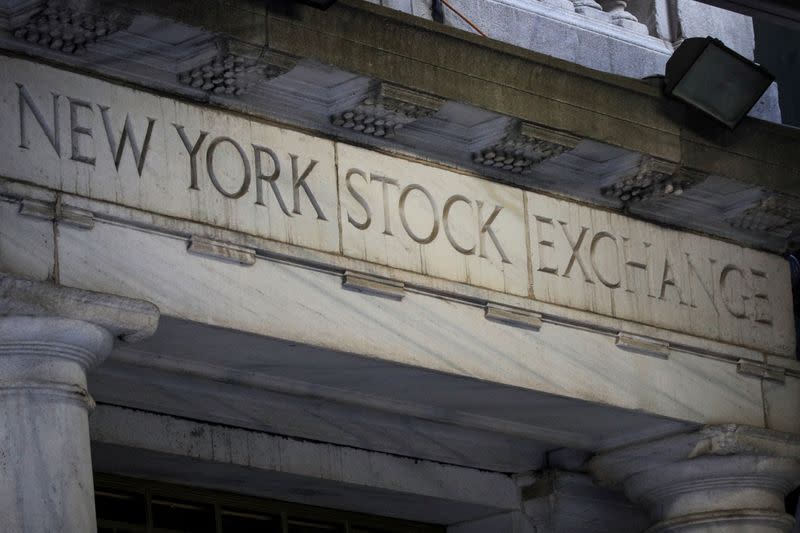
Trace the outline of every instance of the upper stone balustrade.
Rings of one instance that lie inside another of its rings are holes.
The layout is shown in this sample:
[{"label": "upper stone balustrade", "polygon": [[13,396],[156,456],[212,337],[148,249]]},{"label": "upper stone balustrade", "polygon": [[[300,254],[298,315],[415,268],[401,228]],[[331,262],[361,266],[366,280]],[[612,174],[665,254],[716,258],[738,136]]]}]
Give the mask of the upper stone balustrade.
[{"label": "upper stone balustrade", "polygon": [[[491,38],[602,71],[634,78],[663,75],[666,63],[676,47],[686,38],[713,35],[746,57],[753,58],[755,42],[752,21],[749,17],[690,0],[679,0],[669,3],[650,0],[483,0],[479,2],[452,0],[450,4]],[[367,1],[431,20],[431,0],[368,0]],[[773,85],[751,112],[752,116],[780,124],[777,86]],[[473,33],[473,29],[451,10],[444,7],[444,23]]]}]

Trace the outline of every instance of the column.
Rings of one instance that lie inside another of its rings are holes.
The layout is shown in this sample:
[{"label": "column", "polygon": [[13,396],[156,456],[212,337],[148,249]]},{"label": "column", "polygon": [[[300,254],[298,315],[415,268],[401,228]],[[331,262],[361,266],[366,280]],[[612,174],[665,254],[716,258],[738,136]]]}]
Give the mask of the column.
[{"label": "column", "polygon": [[628,2],[624,0],[601,0],[601,4],[605,10],[609,13],[612,23],[629,30],[643,34],[649,34],[649,28],[644,24],[640,23],[636,17],[631,13],[627,9]]},{"label": "column", "polygon": [[598,455],[589,462],[589,469],[599,482],[622,486],[629,498],[645,507],[655,522],[646,533],[789,533],[794,525],[794,518],[785,511],[784,496],[800,484],[800,436],[785,434],[763,429],[734,425],[704,427],[697,431],[623,448]]},{"label": "column", "polygon": [[610,17],[603,10],[602,6],[596,0],[571,0],[574,6],[574,10],[578,13],[589,17],[603,20],[610,21]]},{"label": "column", "polygon": [[90,533],[96,531],[88,415],[93,403],[87,390],[86,371],[107,358],[116,340],[137,340],[154,333],[158,319],[158,308],[146,302],[15,278],[0,273],[0,513],[3,533]]}]

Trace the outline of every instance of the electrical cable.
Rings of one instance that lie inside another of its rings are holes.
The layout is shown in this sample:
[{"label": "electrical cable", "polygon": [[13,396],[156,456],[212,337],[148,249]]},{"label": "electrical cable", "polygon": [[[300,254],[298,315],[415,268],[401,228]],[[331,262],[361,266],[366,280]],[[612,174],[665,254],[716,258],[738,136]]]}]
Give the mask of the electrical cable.
[{"label": "electrical cable", "polygon": [[476,31],[479,34],[484,37],[488,36],[484,33],[473,23],[465,16],[456,9],[446,0],[440,0],[442,3],[444,5],[452,11],[460,18]]}]

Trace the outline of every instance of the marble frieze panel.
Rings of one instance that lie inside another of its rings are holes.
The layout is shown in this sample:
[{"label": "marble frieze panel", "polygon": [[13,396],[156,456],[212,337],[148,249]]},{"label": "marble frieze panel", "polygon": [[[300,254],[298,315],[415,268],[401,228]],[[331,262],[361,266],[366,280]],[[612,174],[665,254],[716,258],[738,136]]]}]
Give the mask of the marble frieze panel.
[{"label": "marble frieze panel", "polygon": [[339,240],[334,142],[257,122],[240,115],[210,109],[26,61],[2,57],[0,61],[0,103],[2,114],[0,172],[9,177],[28,180],[54,189],[209,224],[324,251],[339,252]]},{"label": "marble frieze panel", "polygon": [[354,258],[523,296],[528,295],[528,279],[525,237],[523,192],[519,190],[450,171],[338,143],[337,148],[341,207],[342,241],[343,253]]},{"label": "marble frieze panel", "polygon": [[793,324],[788,264],[783,258],[702,236],[663,228],[614,213],[496,183],[450,169],[361,148],[272,125],[249,116],[191,103],[17,58],[0,57],[1,176],[96,200],[213,226],[396,269],[400,279],[405,271],[544,302],[548,313],[567,307],[784,355],[793,355]]},{"label": "marble frieze panel", "polygon": [[697,335],[783,353],[792,353],[794,342],[791,293],[788,262],[777,256],[694,234],[668,229],[613,213],[533,193],[527,193],[531,261],[532,297],[538,300]]}]

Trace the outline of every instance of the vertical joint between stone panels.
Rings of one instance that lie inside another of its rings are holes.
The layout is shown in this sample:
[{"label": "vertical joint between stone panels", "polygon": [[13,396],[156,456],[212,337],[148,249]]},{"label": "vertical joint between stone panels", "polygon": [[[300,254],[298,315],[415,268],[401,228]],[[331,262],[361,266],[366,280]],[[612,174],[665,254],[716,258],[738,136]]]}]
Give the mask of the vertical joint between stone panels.
[{"label": "vertical joint between stone panels", "polygon": [[743,359],[739,359],[737,363],[737,373],[780,383],[785,383],[786,377],[786,369],[750,360]]},{"label": "vertical joint between stone panels", "polygon": [[615,345],[622,350],[668,359],[670,352],[670,346],[668,342],[641,336],[631,334],[623,332],[618,332],[615,339]]},{"label": "vertical joint between stone panels", "polygon": [[343,276],[342,287],[348,290],[385,297],[396,300],[402,300],[405,295],[405,284],[400,281],[364,273],[347,270]]},{"label": "vertical joint between stone panels", "polygon": [[256,253],[254,249],[236,245],[199,236],[192,235],[187,246],[187,251],[191,254],[212,258],[226,262],[248,266],[255,264],[256,257]]},{"label": "vertical joint between stone panels", "polygon": [[518,308],[504,306],[489,302],[485,306],[485,318],[491,321],[535,331],[539,331],[543,324],[542,314]]}]

